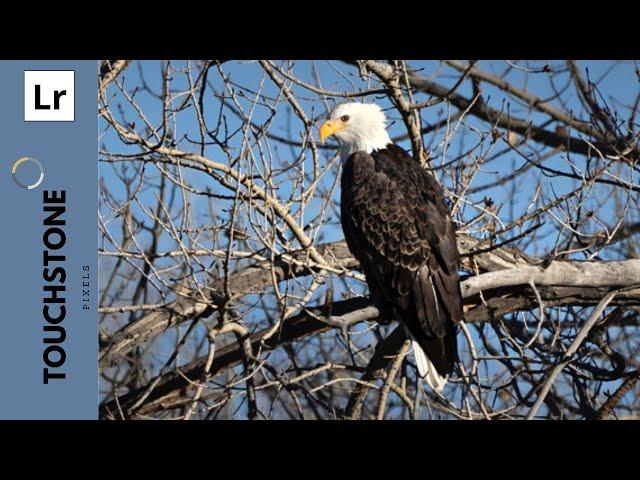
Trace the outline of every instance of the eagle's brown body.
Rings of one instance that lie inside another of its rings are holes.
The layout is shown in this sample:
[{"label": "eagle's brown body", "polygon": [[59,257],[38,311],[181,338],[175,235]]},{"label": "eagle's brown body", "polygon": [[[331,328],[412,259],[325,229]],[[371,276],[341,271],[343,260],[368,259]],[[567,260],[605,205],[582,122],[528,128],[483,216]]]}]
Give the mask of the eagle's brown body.
[{"label": "eagle's brown body", "polygon": [[356,151],[345,160],[341,183],[341,217],[344,234],[350,250],[361,264],[374,300],[380,310],[383,321],[396,319],[404,323],[441,376],[450,374],[457,359],[456,324],[463,319],[462,304],[459,281],[460,258],[456,243],[455,230],[441,187],[430,174],[418,165],[405,151],[392,143],[385,148],[368,153]]}]

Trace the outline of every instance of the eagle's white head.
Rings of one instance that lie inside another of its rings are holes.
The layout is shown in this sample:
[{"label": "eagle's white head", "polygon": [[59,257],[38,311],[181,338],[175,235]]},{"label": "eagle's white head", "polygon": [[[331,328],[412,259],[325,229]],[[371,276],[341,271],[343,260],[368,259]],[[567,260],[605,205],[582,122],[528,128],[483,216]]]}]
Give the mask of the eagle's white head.
[{"label": "eagle's white head", "polygon": [[332,112],[329,118],[320,128],[320,138],[322,142],[331,135],[335,136],[339,144],[342,159],[346,160],[353,152],[362,151],[367,153],[384,148],[392,142],[386,130],[386,116],[378,105],[353,102],[338,105]]}]

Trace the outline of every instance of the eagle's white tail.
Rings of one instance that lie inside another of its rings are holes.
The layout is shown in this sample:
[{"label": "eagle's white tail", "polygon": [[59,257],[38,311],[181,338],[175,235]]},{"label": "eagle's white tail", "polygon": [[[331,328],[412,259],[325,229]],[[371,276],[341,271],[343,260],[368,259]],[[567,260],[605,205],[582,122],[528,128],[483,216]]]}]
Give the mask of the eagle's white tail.
[{"label": "eagle's white tail", "polygon": [[435,367],[430,361],[416,340],[412,338],[412,346],[419,374],[434,391],[441,392],[447,382],[447,378],[439,375]]}]

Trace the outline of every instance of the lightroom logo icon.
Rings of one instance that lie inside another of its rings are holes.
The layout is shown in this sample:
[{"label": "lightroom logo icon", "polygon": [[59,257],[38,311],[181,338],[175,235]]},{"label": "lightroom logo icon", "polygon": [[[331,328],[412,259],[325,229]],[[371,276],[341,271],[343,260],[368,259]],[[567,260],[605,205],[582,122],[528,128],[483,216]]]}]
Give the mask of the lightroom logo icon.
[{"label": "lightroom logo icon", "polygon": [[75,112],[74,98],[75,88],[75,72],[71,70],[60,71],[28,70],[24,72],[24,118],[25,122],[38,121],[75,121]]}]

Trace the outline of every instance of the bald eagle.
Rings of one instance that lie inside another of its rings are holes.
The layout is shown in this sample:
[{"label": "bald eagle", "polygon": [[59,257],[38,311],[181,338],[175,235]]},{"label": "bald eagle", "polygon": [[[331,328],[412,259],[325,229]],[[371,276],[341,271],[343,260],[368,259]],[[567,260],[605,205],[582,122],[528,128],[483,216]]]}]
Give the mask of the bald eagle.
[{"label": "bald eagle", "polygon": [[386,130],[386,118],[378,104],[346,103],[336,107],[320,130],[321,142],[332,135],[337,139],[343,164],[341,183],[341,223],[349,250],[361,264],[373,300],[383,321],[398,320],[403,324],[412,344],[419,375],[435,390],[441,391],[457,360],[456,326],[463,318],[459,276],[460,259],[456,241],[455,230],[442,189],[435,179],[401,148],[392,142]]}]

